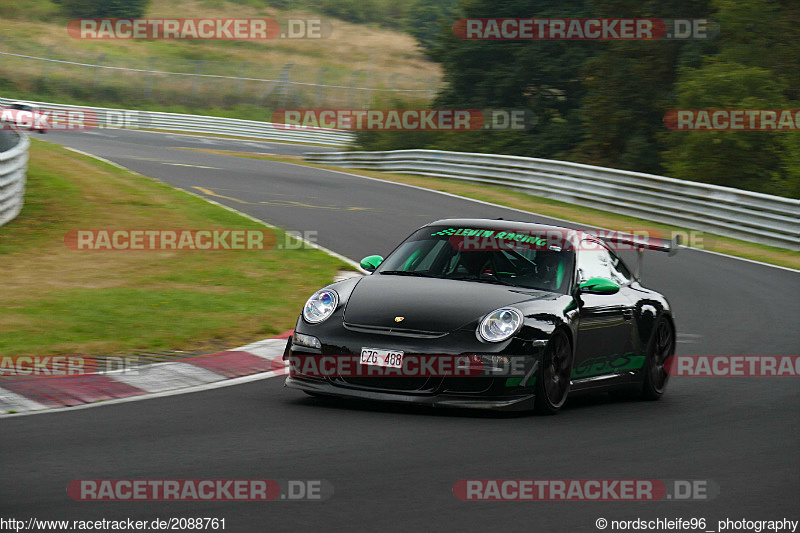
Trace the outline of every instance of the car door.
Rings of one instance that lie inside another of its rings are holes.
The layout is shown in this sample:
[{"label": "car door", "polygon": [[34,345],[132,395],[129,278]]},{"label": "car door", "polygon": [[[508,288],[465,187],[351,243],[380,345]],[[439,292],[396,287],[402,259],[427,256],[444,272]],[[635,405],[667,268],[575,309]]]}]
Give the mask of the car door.
[{"label": "car door", "polygon": [[576,347],[576,354],[572,376],[574,380],[590,378],[614,373],[632,352],[633,314],[633,299],[630,294],[630,274],[620,259],[607,248],[600,240],[587,239],[582,241],[577,260],[577,271],[578,283],[597,277],[613,280],[620,285],[620,291],[614,294],[591,294],[581,293],[578,297],[579,320]]}]

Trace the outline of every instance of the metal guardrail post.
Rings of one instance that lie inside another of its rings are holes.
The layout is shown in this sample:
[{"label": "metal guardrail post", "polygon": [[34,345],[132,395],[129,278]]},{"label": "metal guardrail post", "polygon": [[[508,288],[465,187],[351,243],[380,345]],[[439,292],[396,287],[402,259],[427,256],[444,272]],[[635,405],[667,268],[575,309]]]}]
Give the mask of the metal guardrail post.
[{"label": "metal guardrail post", "polygon": [[28,135],[15,132],[0,130],[0,137],[4,137],[0,143],[0,227],[12,220],[21,212],[24,202],[24,197],[28,156],[28,151],[30,143]]}]

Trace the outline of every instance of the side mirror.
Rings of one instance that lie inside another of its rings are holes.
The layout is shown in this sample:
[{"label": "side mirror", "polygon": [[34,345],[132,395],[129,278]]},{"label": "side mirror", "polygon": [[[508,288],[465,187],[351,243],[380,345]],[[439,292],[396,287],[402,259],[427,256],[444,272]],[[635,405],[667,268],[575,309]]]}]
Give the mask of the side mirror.
[{"label": "side mirror", "polygon": [[374,272],[383,261],[383,257],[379,255],[373,255],[363,258],[360,262],[360,267],[369,272]]},{"label": "side mirror", "polygon": [[609,279],[597,277],[593,277],[583,282],[579,285],[579,289],[582,293],[593,294],[616,294],[620,289],[620,285]]}]

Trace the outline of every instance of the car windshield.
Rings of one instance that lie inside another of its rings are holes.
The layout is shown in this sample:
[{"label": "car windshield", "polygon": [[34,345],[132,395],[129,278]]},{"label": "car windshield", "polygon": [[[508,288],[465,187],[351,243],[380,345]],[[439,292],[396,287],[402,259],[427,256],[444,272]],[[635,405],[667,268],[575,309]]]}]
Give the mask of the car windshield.
[{"label": "car windshield", "polygon": [[452,279],[566,293],[570,289],[575,255],[570,246],[552,245],[529,230],[517,231],[481,228],[461,228],[446,226],[430,226],[419,230],[400,245],[381,265],[375,272],[381,275],[400,275]]},{"label": "car windshield", "polygon": [[33,110],[32,106],[23,104],[12,104],[8,106],[9,109],[20,110],[31,111]]}]

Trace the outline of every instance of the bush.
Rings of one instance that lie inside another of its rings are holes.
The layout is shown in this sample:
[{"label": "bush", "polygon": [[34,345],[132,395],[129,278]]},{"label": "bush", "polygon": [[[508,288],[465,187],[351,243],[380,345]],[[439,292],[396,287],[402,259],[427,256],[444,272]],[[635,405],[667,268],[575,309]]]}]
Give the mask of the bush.
[{"label": "bush", "polygon": [[67,15],[77,18],[139,18],[145,15],[150,0],[53,0],[60,5]]}]

